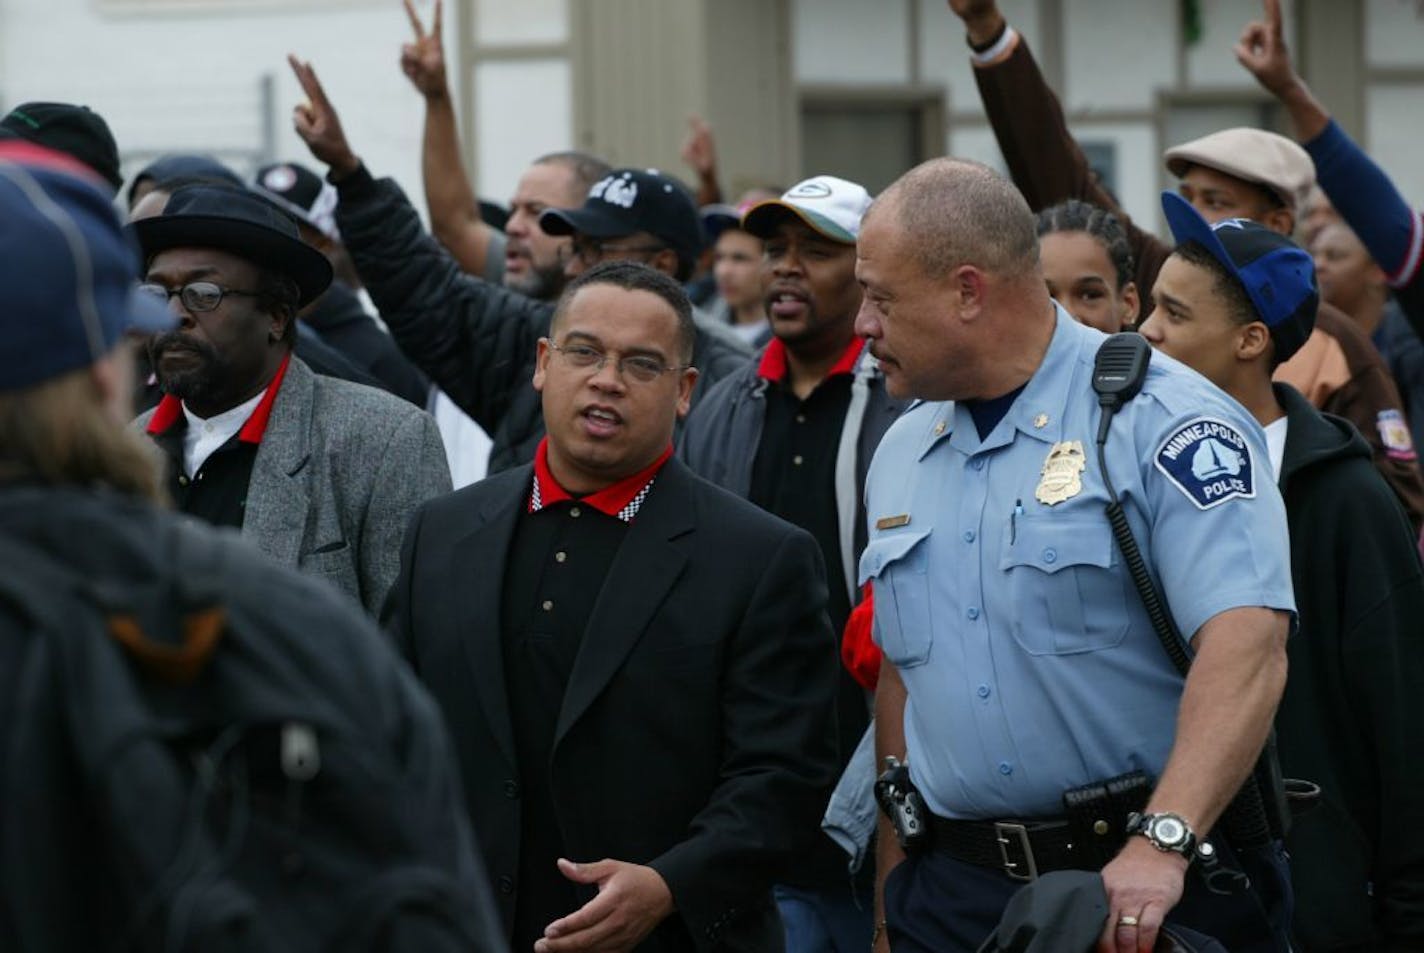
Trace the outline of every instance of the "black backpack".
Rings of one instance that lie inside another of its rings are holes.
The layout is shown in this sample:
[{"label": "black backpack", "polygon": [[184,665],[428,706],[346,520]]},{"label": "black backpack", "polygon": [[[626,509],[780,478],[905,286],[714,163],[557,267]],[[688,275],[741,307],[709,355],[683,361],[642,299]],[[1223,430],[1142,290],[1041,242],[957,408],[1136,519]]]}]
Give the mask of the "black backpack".
[{"label": "black backpack", "polygon": [[[150,537],[163,568],[149,586],[82,575],[37,546],[0,534],[0,660],[15,660],[0,684],[0,949],[154,951],[501,951],[506,945],[473,846],[449,748],[435,710],[364,615],[320,582],[293,579],[231,539],[158,512],[124,531]],[[363,709],[403,710],[398,731],[378,733]]]}]

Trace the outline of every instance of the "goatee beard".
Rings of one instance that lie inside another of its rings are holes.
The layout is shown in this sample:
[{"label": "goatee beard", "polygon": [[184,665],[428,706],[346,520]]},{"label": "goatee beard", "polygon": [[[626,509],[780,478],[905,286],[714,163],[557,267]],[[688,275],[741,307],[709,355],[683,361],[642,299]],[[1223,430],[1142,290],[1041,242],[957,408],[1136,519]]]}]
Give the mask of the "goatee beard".
[{"label": "goatee beard", "polygon": [[[149,348],[150,361],[162,390],[188,404],[204,405],[213,403],[220,397],[229,377],[229,368],[221,353],[209,344],[177,331],[170,331],[154,339]],[[199,360],[190,366],[176,371],[163,369],[162,356],[169,348],[182,350],[195,354]]]}]

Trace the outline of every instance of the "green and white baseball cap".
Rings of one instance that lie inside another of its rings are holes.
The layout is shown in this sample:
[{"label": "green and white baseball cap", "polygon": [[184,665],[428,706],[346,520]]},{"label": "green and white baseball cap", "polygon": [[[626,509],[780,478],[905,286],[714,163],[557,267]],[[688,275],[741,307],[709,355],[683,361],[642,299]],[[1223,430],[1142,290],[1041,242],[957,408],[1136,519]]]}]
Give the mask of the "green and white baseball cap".
[{"label": "green and white baseball cap", "polygon": [[829,239],[846,244],[855,244],[862,219],[873,199],[863,186],[834,176],[818,175],[798,183],[777,199],[761,202],[748,210],[742,218],[742,229],[764,239],[771,237],[779,223],[789,211],[811,228]]}]

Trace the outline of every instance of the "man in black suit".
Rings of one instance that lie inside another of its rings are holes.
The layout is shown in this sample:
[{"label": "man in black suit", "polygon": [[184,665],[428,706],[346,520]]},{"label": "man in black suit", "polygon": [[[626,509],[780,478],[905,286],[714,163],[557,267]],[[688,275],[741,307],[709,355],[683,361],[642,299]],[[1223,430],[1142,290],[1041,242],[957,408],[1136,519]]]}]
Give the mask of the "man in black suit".
[{"label": "man in black suit", "polygon": [[827,590],[820,552],[810,535],[699,479],[670,455],[674,422],[687,411],[697,371],[689,366],[695,332],[689,302],[676,282],[642,265],[619,261],[596,267],[569,284],[539,351],[535,377],[548,430],[533,464],[509,471],[424,506],[411,528],[385,618],[407,657],[443,709],[460,759],[469,811],[518,952],[780,950],[781,931],[769,888],[805,846],[823,807],[819,795],[834,771],[833,726],[836,648],[825,613]]}]

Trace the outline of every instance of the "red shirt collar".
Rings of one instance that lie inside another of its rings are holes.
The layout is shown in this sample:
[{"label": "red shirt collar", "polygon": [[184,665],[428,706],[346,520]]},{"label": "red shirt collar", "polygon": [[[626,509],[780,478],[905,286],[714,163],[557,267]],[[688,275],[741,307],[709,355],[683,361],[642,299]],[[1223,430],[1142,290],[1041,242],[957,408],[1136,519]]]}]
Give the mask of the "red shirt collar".
[{"label": "red shirt collar", "polygon": [[[783,381],[789,372],[785,344],[779,338],[772,338],[765,348],[758,367],[757,373],[759,377],[775,382]],[[841,374],[849,375],[854,373],[855,366],[864,348],[866,342],[864,338],[858,336],[853,339],[837,362],[827,373],[827,379]]]},{"label": "red shirt collar", "polygon": [[[284,358],[269,384],[261,400],[238,434],[239,441],[254,444],[260,444],[268,424],[272,408],[291,358],[290,352]],[[157,406],[146,429],[149,435],[165,434],[183,416],[181,401],[174,395],[165,394]]]},{"label": "red shirt collar", "polygon": [[557,481],[548,466],[548,439],[546,435],[538,445],[534,465],[534,477],[528,511],[534,512],[561,502],[577,499],[606,515],[631,522],[656,477],[674,451],[671,443],[652,464],[636,473],[594,493],[578,498],[567,492]]}]

